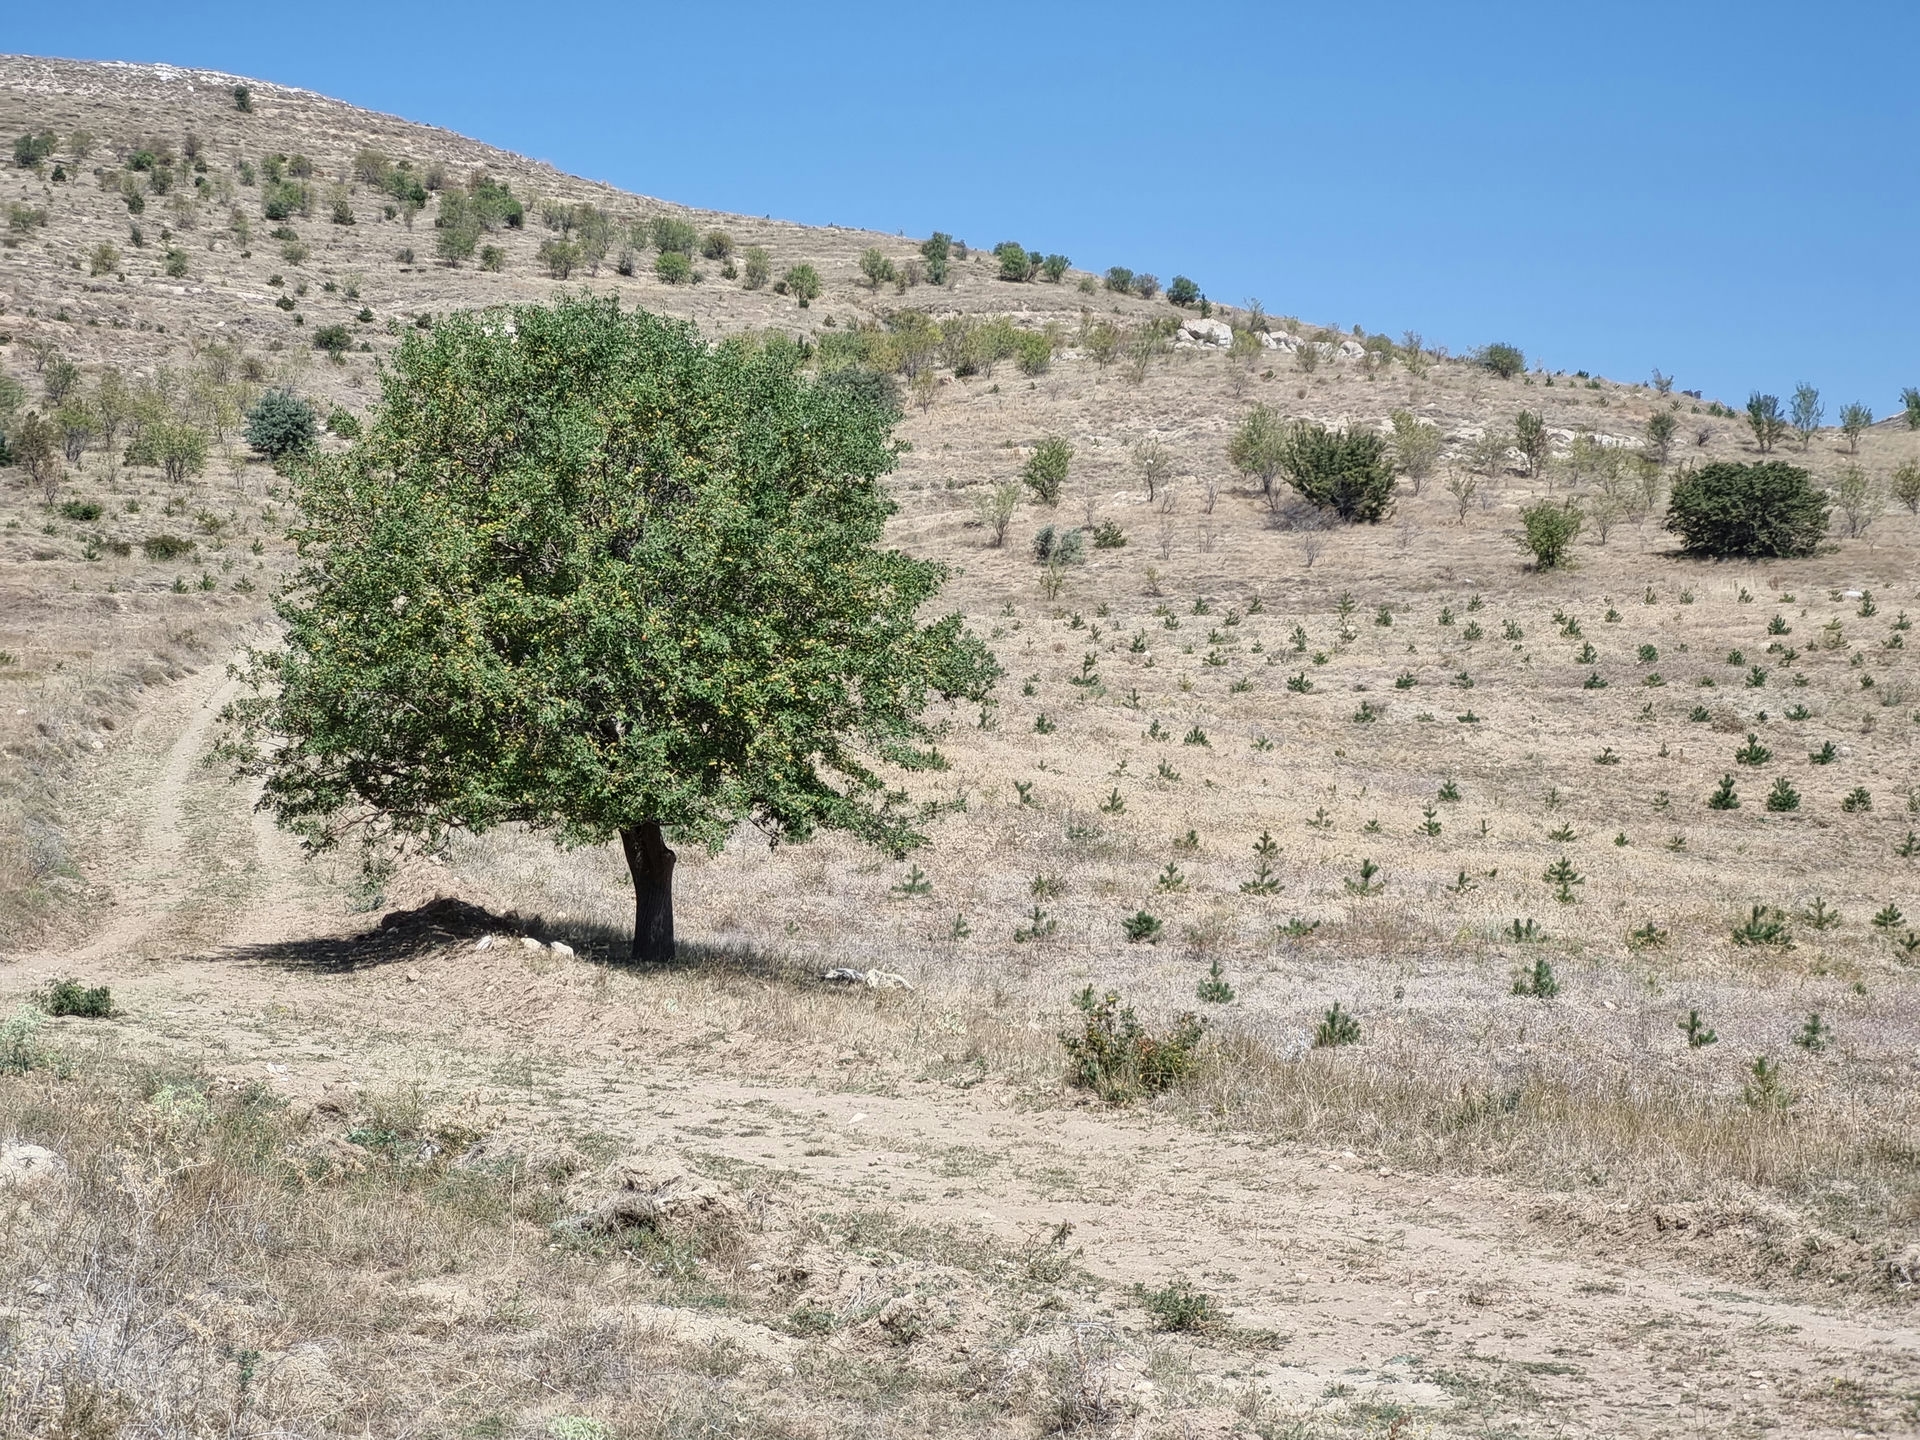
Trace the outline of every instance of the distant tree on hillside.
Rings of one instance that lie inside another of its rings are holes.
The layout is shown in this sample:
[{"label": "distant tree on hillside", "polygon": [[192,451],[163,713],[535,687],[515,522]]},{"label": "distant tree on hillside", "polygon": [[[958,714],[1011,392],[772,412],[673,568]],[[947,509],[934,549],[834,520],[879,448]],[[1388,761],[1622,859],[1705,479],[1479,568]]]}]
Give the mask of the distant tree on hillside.
[{"label": "distant tree on hillside", "polygon": [[1778,396],[1752,392],[1745,411],[1749,426],[1761,454],[1769,453],[1787,433],[1789,421],[1783,413]]},{"label": "distant tree on hillside", "polygon": [[1525,355],[1520,348],[1504,342],[1496,342],[1482,347],[1474,357],[1481,366],[1502,379],[1512,379],[1525,370]]},{"label": "distant tree on hillside", "polygon": [[1856,454],[1860,438],[1872,424],[1874,418],[1871,409],[1863,404],[1856,402],[1844,406],[1840,413],[1840,427],[1847,443],[1848,454]]},{"label": "distant tree on hillside", "polygon": [[1791,404],[1790,422],[1801,439],[1803,452],[1809,448],[1811,439],[1824,421],[1824,409],[1818,389],[1807,382],[1801,382],[1796,386]]}]

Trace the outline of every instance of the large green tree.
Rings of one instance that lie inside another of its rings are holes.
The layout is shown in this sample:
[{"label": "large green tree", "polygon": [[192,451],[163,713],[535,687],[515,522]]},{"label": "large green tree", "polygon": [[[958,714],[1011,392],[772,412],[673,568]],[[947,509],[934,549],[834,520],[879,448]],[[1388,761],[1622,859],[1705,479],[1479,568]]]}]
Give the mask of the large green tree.
[{"label": "large green tree", "polygon": [[449,318],[402,345],[365,436],[343,455],[311,458],[296,469],[303,568],[282,604],[285,647],[252,657],[253,694],[230,709],[230,751],[264,780],[264,806],[317,850],[356,834],[374,843],[437,847],[452,832],[516,822],[574,845],[620,839],[637,895],[633,957],[659,961],[673,955],[672,839],[718,848],[744,819],[780,840],[832,826],[898,851],[920,842],[905,795],[885,780],[890,762],[914,763],[932,698],[981,697],[998,672],[990,653],[952,617],[920,619],[944,578],[942,567],[881,547],[896,414],[873,388],[807,379],[792,347],[704,343],[690,325],[584,298]]}]

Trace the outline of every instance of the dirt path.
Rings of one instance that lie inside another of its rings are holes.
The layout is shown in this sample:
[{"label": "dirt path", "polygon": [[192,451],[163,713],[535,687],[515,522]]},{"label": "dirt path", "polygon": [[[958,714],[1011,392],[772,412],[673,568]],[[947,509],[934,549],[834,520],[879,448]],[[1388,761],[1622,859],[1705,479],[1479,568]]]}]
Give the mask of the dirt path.
[{"label": "dirt path", "polygon": [[[219,1073],[260,1078],[297,1095],[343,1081],[366,1090],[415,1082],[514,1132],[599,1137],[625,1148],[664,1146],[777,1176],[813,1209],[874,1210],[1011,1244],[1067,1222],[1085,1268],[1106,1284],[1084,1316],[1133,1337],[1117,1379],[1170,1402],[1227,1395],[1248,1422],[1316,1406],[1350,1414],[1389,1404],[1414,1410],[1448,1433],[1622,1436],[1907,1434],[1920,1422],[1920,1337],[1909,1311],[1861,1301],[1818,1304],[1737,1290],[1670,1257],[1555,1244],[1534,1216],[1551,1197],[1493,1183],[1391,1173],[1345,1155],[1209,1135],[1158,1117],[1067,1106],[990,1081],[967,1087],[827,1056],[802,1063],[764,1028],[679,1010],[685,981],[607,971],[502,944],[483,953],[443,948],[402,963],[330,971],[264,962],[259,947],[363,927],[289,842],[249,812],[248,796],[202,763],[231,682],[211,668],[152,705],[100,773],[90,800],[105,862],[93,878],[113,899],[98,930],[76,950],[30,955],[0,973],[0,995],[9,1006],[46,977],[69,972],[112,983],[123,1014],[108,1025],[125,1045],[174,1047]],[[1233,1326],[1172,1353],[1149,1335],[1131,1289],[1183,1275],[1226,1303]]]}]

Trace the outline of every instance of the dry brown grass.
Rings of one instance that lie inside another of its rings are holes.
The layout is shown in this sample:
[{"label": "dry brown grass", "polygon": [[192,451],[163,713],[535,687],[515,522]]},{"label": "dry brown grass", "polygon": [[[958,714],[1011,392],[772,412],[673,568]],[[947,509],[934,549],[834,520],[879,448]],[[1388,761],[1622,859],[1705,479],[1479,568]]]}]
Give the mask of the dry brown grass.
[{"label": "dry brown grass", "polygon": [[[290,1032],[340,1036],[377,1021],[452,1067],[534,1039],[583,1094],[630,1049],[693,1064],[721,1047],[747,1075],[822,1094],[990,1087],[1066,1126],[1058,1033],[1083,985],[1120,990],[1153,1024],[1198,1007],[1214,1033],[1202,1078],[1127,1121],[1188,1126],[1226,1154],[1270,1142],[1434,1178],[1492,1177],[1530,1198],[1541,1228],[1588,1254],[1647,1254],[1647,1234],[1690,1236],[1687,1264],[1785,1289],[1897,1299],[1884,1259],[1915,1243],[1920,968],[1901,942],[1920,914],[1911,854],[1920,681],[1911,671],[1920,521],[1896,509],[1809,560],[1708,566],[1671,554],[1655,496],[1581,538],[1568,572],[1532,574],[1511,538],[1520,508],[1547,494],[1613,503],[1573,462],[1582,434],[1631,451],[1663,399],[1646,386],[1536,375],[1506,383],[1452,359],[1384,371],[1174,347],[1103,365],[1090,325],[1141,331],[1169,308],[1068,285],[1003,285],[976,251],[948,290],[868,291],[856,266],[869,244],[903,261],[911,240],[696,212],[589,184],[471,142],[271,85],[238,117],[216,76],[0,61],[0,126],[95,130],[104,164],[141,137],[197,132],[217,182],[272,150],[309,152],[323,181],[345,176],[359,147],[507,178],[522,197],[601,204],[625,221],[668,212],[821,270],[826,289],[810,309],[718,279],[683,288],[610,270],[557,283],[536,262],[541,226],[500,234],[502,272],[430,264],[430,210],[410,230],[356,190],[354,227],[295,220],[310,258],[283,260],[254,203],[249,255],[210,200],[179,234],[192,259],[185,283],[159,274],[159,246],[127,251],[125,281],[70,266],[128,224],[116,195],[7,170],[0,198],[48,206],[51,224],[12,249],[0,365],[36,390],[27,343],[51,339],[83,366],[189,372],[216,336],[327,404],[370,405],[377,362],[419,316],[588,288],[697,321],[708,334],[773,328],[819,340],[903,307],[1053,328],[1062,343],[1045,375],[936,376],[903,423],[896,543],[956,567],[947,597],[995,647],[1008,674],[994,707],[945,715],[947,769],[910,778],[943,812],[919,855],[931,894],[900,894],[904,865],[836,838],[771,853],[744,834],[718,856],[682,854],[680,911],[691,967],[647,977],[546,961],[525,975],[451,955],[444,1025],[323,1004]],[[1006,1340],[995,1372],[951,1356],[904,1382],[887,1349],[788,1356],[821,1408],[795,1417],[777,1403],[788,1359],[692,1360],[629,1316],[588,1338],[565,1296],[690,1309],[656,1274],[545,1251],[541,1227],[555,1184],[528,1174],[396,1165],[288,1190],[275,1177],[314,1137],[228,1095],[199,1129],[154,1134],[142,1087],[113,1070],[69,1088],[9,1081],[17,1129],[78,1147],[75,1193],[125,1219],[101,1146],[207,1161],[165,1173],[166,1265],[115,1293],[165,1296],[188,1260],[270,1280],[247,1325],[310,1335],[330,1286],[354,1295],[355,1336],[315,1362],[371,1432],[482,1424],[492,1404],[542,1425],[559,1388],[638,1434],[696,1434],[739,1412],[739,1433],[889,1433],[1125,1419],[1100,1316],[1078,1302],[1035,1357]],[[13,570],[0,604],[0,746],[0,943],[86,921],[113,873],[69,808],[163,684],[228,651],[284,564],[265,467],[222,462],[180,491],[87,452],[67,491],[108,505],[101,525],[61,521],[14,475],[0,486],[0,556]],[[1326,529],[1245,489],[1225,466],[1227,436],[1251,402],[1330,423],[1378,424],[1404,406],[1442,431],[1437,472],[1381,526]],[[632,913],[620,859],[505,832],[461,841],[453,867],[404,875],[395,904],[445,888],[529,916],[589,954],[616,944]],[[1059,509],[1022,505],[997,549],[976,505],[1047,434],[1076,447]],[[415,1332],[409,1286],[446,1263],[535,1317]],[[189,563],[83,557],[90,532],[138,541],[171,500],[227,519]],[[1500,465],[1459,503],[1444,482],[1522,408],[1543,412],[1556,456],[1541,477]],[[194,1377],[152,1382],[156,1415],[216,1416],[238,1373],[213,1321],[193,1320]],[[67,1242],[59,1292],[89,1295],[85,1257],[119,1254],[76,1202],[13,1222],[23,1245]],[[1049,580],[1028,549],[1041,524],[1117,523],[1129,540]],[[1682,399],[1677,461],[1752,457],[1743,427]],[[1818,897],[1842,916],[1831,930],[1795,920],[1792,948],[1736,946],[1732,928],[1758,904],[1801,913]],[[848,997],[809,978],[845,963],[908,974],[913,994]],[[1877,479],[1920,454],[1920,435],[1876,427],[1856,458]],[[336,366],[313,357],[312,328],[339,320],[372,347]],[[1359,1045],[1315,1052],[1313,1027],[1336,999],[1362,1023]],[[289,1242],[284,1254],[194,1210],[212,1195]],[[17,1428],[67,1402],[55,1366],[20,1392]],[[1826,434],[1783,455],[1829,481],[1853,458]],[[1149,504],[1132,458],[1148,442],[1170,457],[1172,482]],[[1746,1103],[1755,1058],[1781,1065],[1787,1106]],[[1551,1001],[1513,994],[1515,975],[1546,958],[1563,988]],[[227,1136],[247,1113],[275,1160],[240,1163]],[[1238,994],[1230,1006],[1202,1005],[1194,987],[1216,959]],[[1119,922],[1144,907],[1164,922],[1159,944],[1128,944]],[[1273,894],[1247,893],[1262,833],[1276,844]],[[131,1352],[105,1390],[139,1392],[151,1351]],[[646,1356],[660,1383],[617,1367],[580,1380],[604,1354]],[[1563,857],[1584,877],[1562,904],[1541,876]],[[1763,809],[1778,774],[1803,793],[1798,813]],[[1740,779],[1739,811],[1704,808],[1723,772]],[[1819,1052],[1792,1043],[1812,1011],[1834,1034]],[[1678,1025],[1696,1009],[1719,1042],[1690,1049]],[[1749,730],[1775,752],[1764,767],[1732,759]],[[974,1297],[984,1309],[1025,1305],[996,1278]],[[746,1280],[728,1303],[777,1322]],[[1287,1433],[1251,1389],[1243,1419]],[[1379,865],[1379,894],[1349,888],[1363,859]],[[1868,923],[1890,901],[1908,917],[1890,933]],[[271,304],[279,272],[306,323]],[[1053,929],[1020,941],[1037,904]]]}]

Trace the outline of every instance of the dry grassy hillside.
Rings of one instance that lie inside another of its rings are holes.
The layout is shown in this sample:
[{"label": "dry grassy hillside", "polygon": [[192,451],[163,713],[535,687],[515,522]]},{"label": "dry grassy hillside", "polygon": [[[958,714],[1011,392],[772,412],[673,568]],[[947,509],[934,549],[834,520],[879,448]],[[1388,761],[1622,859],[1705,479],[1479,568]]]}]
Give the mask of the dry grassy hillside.
[{"label": "dry grassy hillside", "polygon": [[[178,1327],[207,1380],[130,1341],[86,1381],[126,1433],[352,1433],[538,1434],[567,1415],[626,1434],[1002,1433],[1131,1427],[1134,1434],[1842,1434],[1915,1425],[1911,1301],[1920,1264],[1920,814],[1914,515],[1885,496],[1920,441],[1904,424],[1788,441],[1781,454],[1831,484],[1859,465],[1870,492],[1815,558],[1751,565],[1683,560],[1659,522],[1675,466],[1754,454],[1748,427],[1715,404],[1587,376],[1520,374],[1233,306],[1219,346],[1176,333],[1195,314],[1067,273],[1011,284],[980,241],[932,285],[915,239],[684,210],[309,93],[199,71],[0,59],[0,135],[54,134],[44,160],[0,171],[0,367],[38,413],[121,384],[129,419],[78,437],[46,483],[0,471],[0,943],[25,960],[8,995],[83,965],[116,986],[118,1019],[55,1022],[71,1085],[28,1063],[0,1124],[72,1143],[75,1194],[9,1224],[14,1254],[57,1254],[45,1293],[90,1314],[81,1215],[138,1210],[113,1184],[107,1133],[153,1171],[161,1248],[180,1263],[125,1303]],[[450,309],[541,300],[582,286],[725,333],[775,330],[898,371],[905,405],[896,543],[954,567],[948,593],[1006,668],[995,704],[946,716],[945,769],[913,777],[942,818],[909,864],[837,841],[682,856],[681,926],[705,964],[657,977],[602,966],[632,905],[619,856],[488,834],[372,896],[346,874],[303,869],[196,763],[226,656],[266,628],[287,555],[285,486],[237,437],[241,411],[270,384],[364,415],[385,353]],[[1228,439],[1252,407],[1383,430],[1397,409],[1436,427],[1441,451],[1380,525],[1334,526],[1234,473]],[[1082,987],[1119,991],[1150,1026],[1196,1010],[1208,1024],[1199,1076],[1146,1107],[1078,1110],[1056,1037]],[[539,1241],[601,1161],[669,1136],[725,1197],[649,1250]],[[525,206],[453,265],[436,259],[438,199],[410,214],[405,177],[453,194],[486,176]],[[1590,518],[1567,570],[1534,573],[1514,539],[1520,509],[1542,495],[1576,495]],[[6,1422],[26,1434],[85,1388],[24,1341],[14,1346]],[[997,546],[991,500],[1047,436],[1074,448],[1059,505],[1021,503]],[[440,891],[493,915],[303,950]],[[135,423],[201,431],[205,466],[177,476],[126,452]],[[660,217],[730,241],[669,284],[650,227]],[[346,1154],[358,1191],[263,1181],[258,1156],[297,1153],[310,1178]],[[813,975],[835,964],[903,973],[911,994],[823,991]],[[1031,542],[1045,524],[1119,541],[1043,567]],[[1497,444],[1524,408],[1544,418],[1552,451],[1537,467]],[[821,281],[811,304],[747,282],[756,246],[776,280],[805,263]],[[201,1186],[287,1240],[205,1229]],[[1650,416],[1679,420],[1668,463],[1643,463]],[[220,1298],[194,1289],[195,1264],[255,1275]],[[308,192],[283,221],[266,217],[276,170]],[[980,364],[980,335],[1046,337]],[[9,1296],[18,1335],[40,1335],[37,1302]],[[1184,1308],[1176,1274],[1235,1318]],[[877,248],[898,279],[869,284],[860,261]],[[868,1111],[893,1139],[862,1161]],[[1740,806],[1707,806],[1728,775]]]}]

